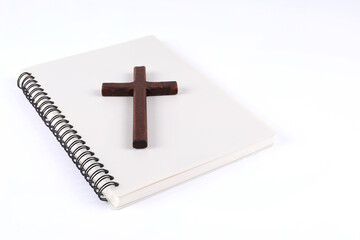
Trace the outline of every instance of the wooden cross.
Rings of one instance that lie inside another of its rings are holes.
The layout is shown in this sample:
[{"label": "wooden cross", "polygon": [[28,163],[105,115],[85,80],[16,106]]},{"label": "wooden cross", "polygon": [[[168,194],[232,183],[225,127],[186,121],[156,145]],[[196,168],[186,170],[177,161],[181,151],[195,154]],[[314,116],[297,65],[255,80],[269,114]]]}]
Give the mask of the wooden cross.
[{"label": "wooden cross", "polygon": [[148,96],[171,95],[177,94],[178,90],[176,81],[160,82],[146,82],[146,71],[144,66],[135,66],[134,69],[134,81],[129,83],[102,83],[102,96],[133,96],[133,147],[139,149],[147,147],[147,121],[146,98]]}]

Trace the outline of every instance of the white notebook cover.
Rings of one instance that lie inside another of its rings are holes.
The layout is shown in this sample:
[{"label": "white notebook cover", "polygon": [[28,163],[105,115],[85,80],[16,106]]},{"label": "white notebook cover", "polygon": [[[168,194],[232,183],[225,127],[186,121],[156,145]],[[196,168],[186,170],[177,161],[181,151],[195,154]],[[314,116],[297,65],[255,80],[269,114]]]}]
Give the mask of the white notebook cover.
[{"label": "white notebook cover", "polygon": [[[119,184],[119,186],[106,188],[104,195],[114,208],[120,208],[130,203],[201,174],[271,145],[273,141],[274,132],[260,120],[220,89],[197,70],[162,43],[156,38],[151,36],[30,67],[24,70],[32,73],[62,112]],[[147,74],[147,81],[178,81],[178,95],[147,97],[148,131],[148,147],[144,149],[132,149],[132,97],[101,97],[101,86],[103,82],[133,82],[133,66],[146,66]]]}]

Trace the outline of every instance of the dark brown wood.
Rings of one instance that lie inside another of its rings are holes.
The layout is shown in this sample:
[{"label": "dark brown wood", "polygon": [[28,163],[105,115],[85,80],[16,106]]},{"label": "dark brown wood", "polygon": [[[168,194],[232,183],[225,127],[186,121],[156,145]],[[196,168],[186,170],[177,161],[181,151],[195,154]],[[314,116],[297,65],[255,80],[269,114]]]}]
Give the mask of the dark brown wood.
[{"label": "dark brown wood", "polygon": [[134,81],[129,83],[102,83],[102,96],[133,96],[133,147],[138,149],[147,148],[147,120],[146,97],[149,96],[172,95],[177,94],[178,90],[177,83],[176,81],[162,82],[146,82],[146,70],[144,66],[138,66],[134,68]]}]

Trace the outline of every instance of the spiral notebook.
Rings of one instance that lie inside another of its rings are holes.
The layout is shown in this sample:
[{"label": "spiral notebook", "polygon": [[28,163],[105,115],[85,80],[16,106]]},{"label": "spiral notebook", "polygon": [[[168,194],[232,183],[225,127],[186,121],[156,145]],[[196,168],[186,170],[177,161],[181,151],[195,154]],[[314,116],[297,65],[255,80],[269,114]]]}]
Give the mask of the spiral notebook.
[{"label": "spiral notebook", "polygon": [[[150,36],[112,46],[52,61],[26,68],[18,79],[18,85],[41,118],[57,139],[86,180],[101,200],[107,201],[116,209],[209,171],[271,145],[275,134],[270,128],[214,84],[155,37]],[[133,66],[147,66],[147,81],[178,81],[178,95],[147,97],[148,131],[148,147],[144,149],[133,149],[132,144],[132,97],[102,97],[101,92],[102,82],[131,82]]]}]

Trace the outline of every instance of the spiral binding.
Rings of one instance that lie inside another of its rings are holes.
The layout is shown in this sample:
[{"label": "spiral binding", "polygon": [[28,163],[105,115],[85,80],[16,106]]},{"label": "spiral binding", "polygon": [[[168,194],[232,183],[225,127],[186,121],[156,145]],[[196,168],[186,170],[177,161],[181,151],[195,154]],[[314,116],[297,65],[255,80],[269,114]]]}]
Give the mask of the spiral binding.
[{"label": "spiral binding", "polygon": [[113,181],[114,177],[108,174],[109,172],[99,160],[82,139],[81,137],[65,117],[54,103],[35,78],[29,72],[23,72],[19,77],[17,81],[17,86],[21,89],[28,100],[32,105],[43,121],[53,134],[72,160],[86,180],[94,190],[100,199],[100,200],[107,201],[103,194],[103,192],[107,187],[120,185],[117,182]]}]

